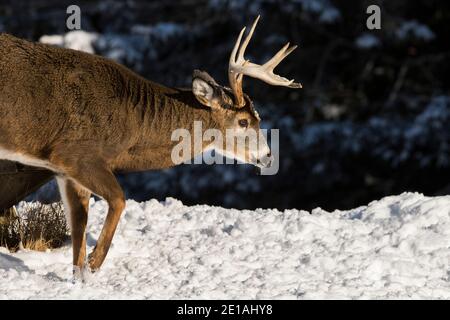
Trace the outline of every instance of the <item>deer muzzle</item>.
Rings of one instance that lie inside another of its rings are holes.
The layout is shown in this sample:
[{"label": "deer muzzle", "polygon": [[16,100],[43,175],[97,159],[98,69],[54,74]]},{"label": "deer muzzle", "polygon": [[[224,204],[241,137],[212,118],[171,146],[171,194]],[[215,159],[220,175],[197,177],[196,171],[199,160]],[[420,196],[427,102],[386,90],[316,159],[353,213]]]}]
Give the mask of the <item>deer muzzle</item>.
[{"label": "deer muzzle", "polygon": [[257,159],[256,160],[256,166],[263,168],[269,168],[274,160],[274,158],[271,154],[270,152]]}]

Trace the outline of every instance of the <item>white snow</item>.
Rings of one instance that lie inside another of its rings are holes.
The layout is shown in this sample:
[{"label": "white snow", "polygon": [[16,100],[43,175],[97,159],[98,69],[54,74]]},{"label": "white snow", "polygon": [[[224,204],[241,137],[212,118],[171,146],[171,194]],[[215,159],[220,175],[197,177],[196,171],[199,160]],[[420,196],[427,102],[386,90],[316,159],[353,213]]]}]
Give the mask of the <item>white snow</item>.
[{"label": "white snow", "polygon": [[397,38],[403,40],[407,40],[412,37],[412,38],[416,38],[425,41],[430,41],[434,39],[435,35],[431,29],[426,25],[420,23],[415,20],[410,20],[412,21],[407,21],[403,22],[400,26],[395,32]]},{"label": "white snow", "polygon": [[[153,200],[144,203],[128,202],[104,266],[84,284],[71,282],[71,249],[69,244],[62,248],[43,253],[22,250],[13,254],[0,247],[0,298],[7,299],[49,298],[90,299],[176,299],[212,298],[247,299],[335,299],[450,298],[450,196],[429,197],[416,193],[404,193],[397,196],[390,196],[353,210],[328,212],[319,208],[309,212],[294,209],[282,211],[272,209],[238,210],[202,205],[189,207],[170,197],[164,203]],[[91,199],[87,246],[92,249],[105,216],[106,203]]]},{"label": "white snow", "polygon": [[184,25],[168,22],[161,22],[154,25],[136,25],[131,27],[132,33],[141,34],[148,36],[156,37],[162,40],[166,40],[176,35],[182,34],[186,32],[186,28]]},{"label": "white snow", "polygon": [[95,41],[97,41],[99,37],[96,33],[91,33],[80,30],[67,32],[65,35],[45,35],[40,37],[39,42],[52,45],[63,47],[86,52],[91,53],[95,53],[93,46]]},{"label": "white snow", "polygon": [[357,37],[355,41],[355,43],[358,48],[365,49],[369,49],[380,46],[380,40],[375,36],[371,34],[367,33],[363,33],[363,34]]}]

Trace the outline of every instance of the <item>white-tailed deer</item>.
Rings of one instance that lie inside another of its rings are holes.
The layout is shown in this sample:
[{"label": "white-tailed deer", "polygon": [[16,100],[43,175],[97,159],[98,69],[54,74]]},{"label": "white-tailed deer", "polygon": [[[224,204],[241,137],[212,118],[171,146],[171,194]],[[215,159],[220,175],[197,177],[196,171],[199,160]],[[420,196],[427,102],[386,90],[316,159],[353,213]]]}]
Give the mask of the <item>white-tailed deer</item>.
[{"label": "white-tailed deer", "polygon": [[[229,79],[231,89],[217,84],[207,73],[195,70],[193,74],[192,89],[169,88],[145,79],[117,63],[92,54],[25,41],[6,34],[0,35],[0,159],[6,159],[48,169],[56,174],[61,195],[70,221],[74,268],[84,268],[86,258],[86,246],[85,231],[87,221],[89,197],[94,194],[106,200],[109,207],[105,222],[95,248],[87,260],[92,271],[98,269],[104,261],[125,204],[124,194],[113,173],[166,168],[174,165],[171,159],[171,150],[176,142],[171,141],[171,132],[178,128],[192,129],[194,121],[202,121],[203,129],[214,128],[224,132],[229,128],[243,132],[250,127],[258,131],[260,120],[249,97],[242,92],[242,80],[244,75],[260,79],[272,85],[300,88],[301,85],[274,74],[273,70],[295,47],[284,46],[276,55],[263,65],[258,65],[245,60],[244,53],[257,23],[257,18],[248,35],[241,44],[245,28],[241,32],[232,52],[229,63]],[[262,167],[271,165],[271,153],[265,141],[263,147],[257,150],[246,148],[243,154],[232,154],[236,158]],[[221,146],[213,146],[220,151]],[[203,148],[210,146],[205,142]]]}]

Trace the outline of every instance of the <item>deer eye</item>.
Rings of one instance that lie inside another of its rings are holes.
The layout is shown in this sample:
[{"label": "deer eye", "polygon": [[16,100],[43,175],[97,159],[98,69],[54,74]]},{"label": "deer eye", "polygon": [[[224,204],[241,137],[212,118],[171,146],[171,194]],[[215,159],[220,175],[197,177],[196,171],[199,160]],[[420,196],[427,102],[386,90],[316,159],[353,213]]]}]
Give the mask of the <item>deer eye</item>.
[{"label": "deer eye", "polygon": [[246,128],[248,127],[248,120],[246,119],[242,119],[238,121],[238,123],[241,127]]}]

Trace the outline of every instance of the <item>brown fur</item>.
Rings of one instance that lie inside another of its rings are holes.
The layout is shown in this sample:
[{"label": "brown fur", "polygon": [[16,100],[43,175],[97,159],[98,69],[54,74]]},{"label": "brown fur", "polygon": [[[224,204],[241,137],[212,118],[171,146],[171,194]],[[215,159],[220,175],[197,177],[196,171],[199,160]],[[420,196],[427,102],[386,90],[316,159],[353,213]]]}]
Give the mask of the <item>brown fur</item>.
[{"label": "brown fur", "polygon": [[203,129],[214,128],[224,131],[227,127],[235,126],[237,121],[243,117],[248,118],[251,127],[259,128],[259,120],[253,111],[251,103],[241,109],[220,107],[232,103],[229,90],[214,83],[214,99],[205,104],[189,90],[166,87],[147,80],[118,64],[102,57],[68,49],[59,48],[37,43],[33,43],[5,34],[0,34],[0,157],[2,148],[22,155],[45,161],[63,181],[67,193],[63,196],[71,210],[74,265],[83,268],[85,256],[85,230],[90,192],[103,197],[110,204],[105,224],[89,262],[92,269],[98,269],[104,260],[125,204],[124,195],[112,172],[131,171],[166,168],[173,165],[170,155],[172,148],[177,142],[171,141],[171,132],[178,127],[192,130],[195,119],[203,122]]}]

